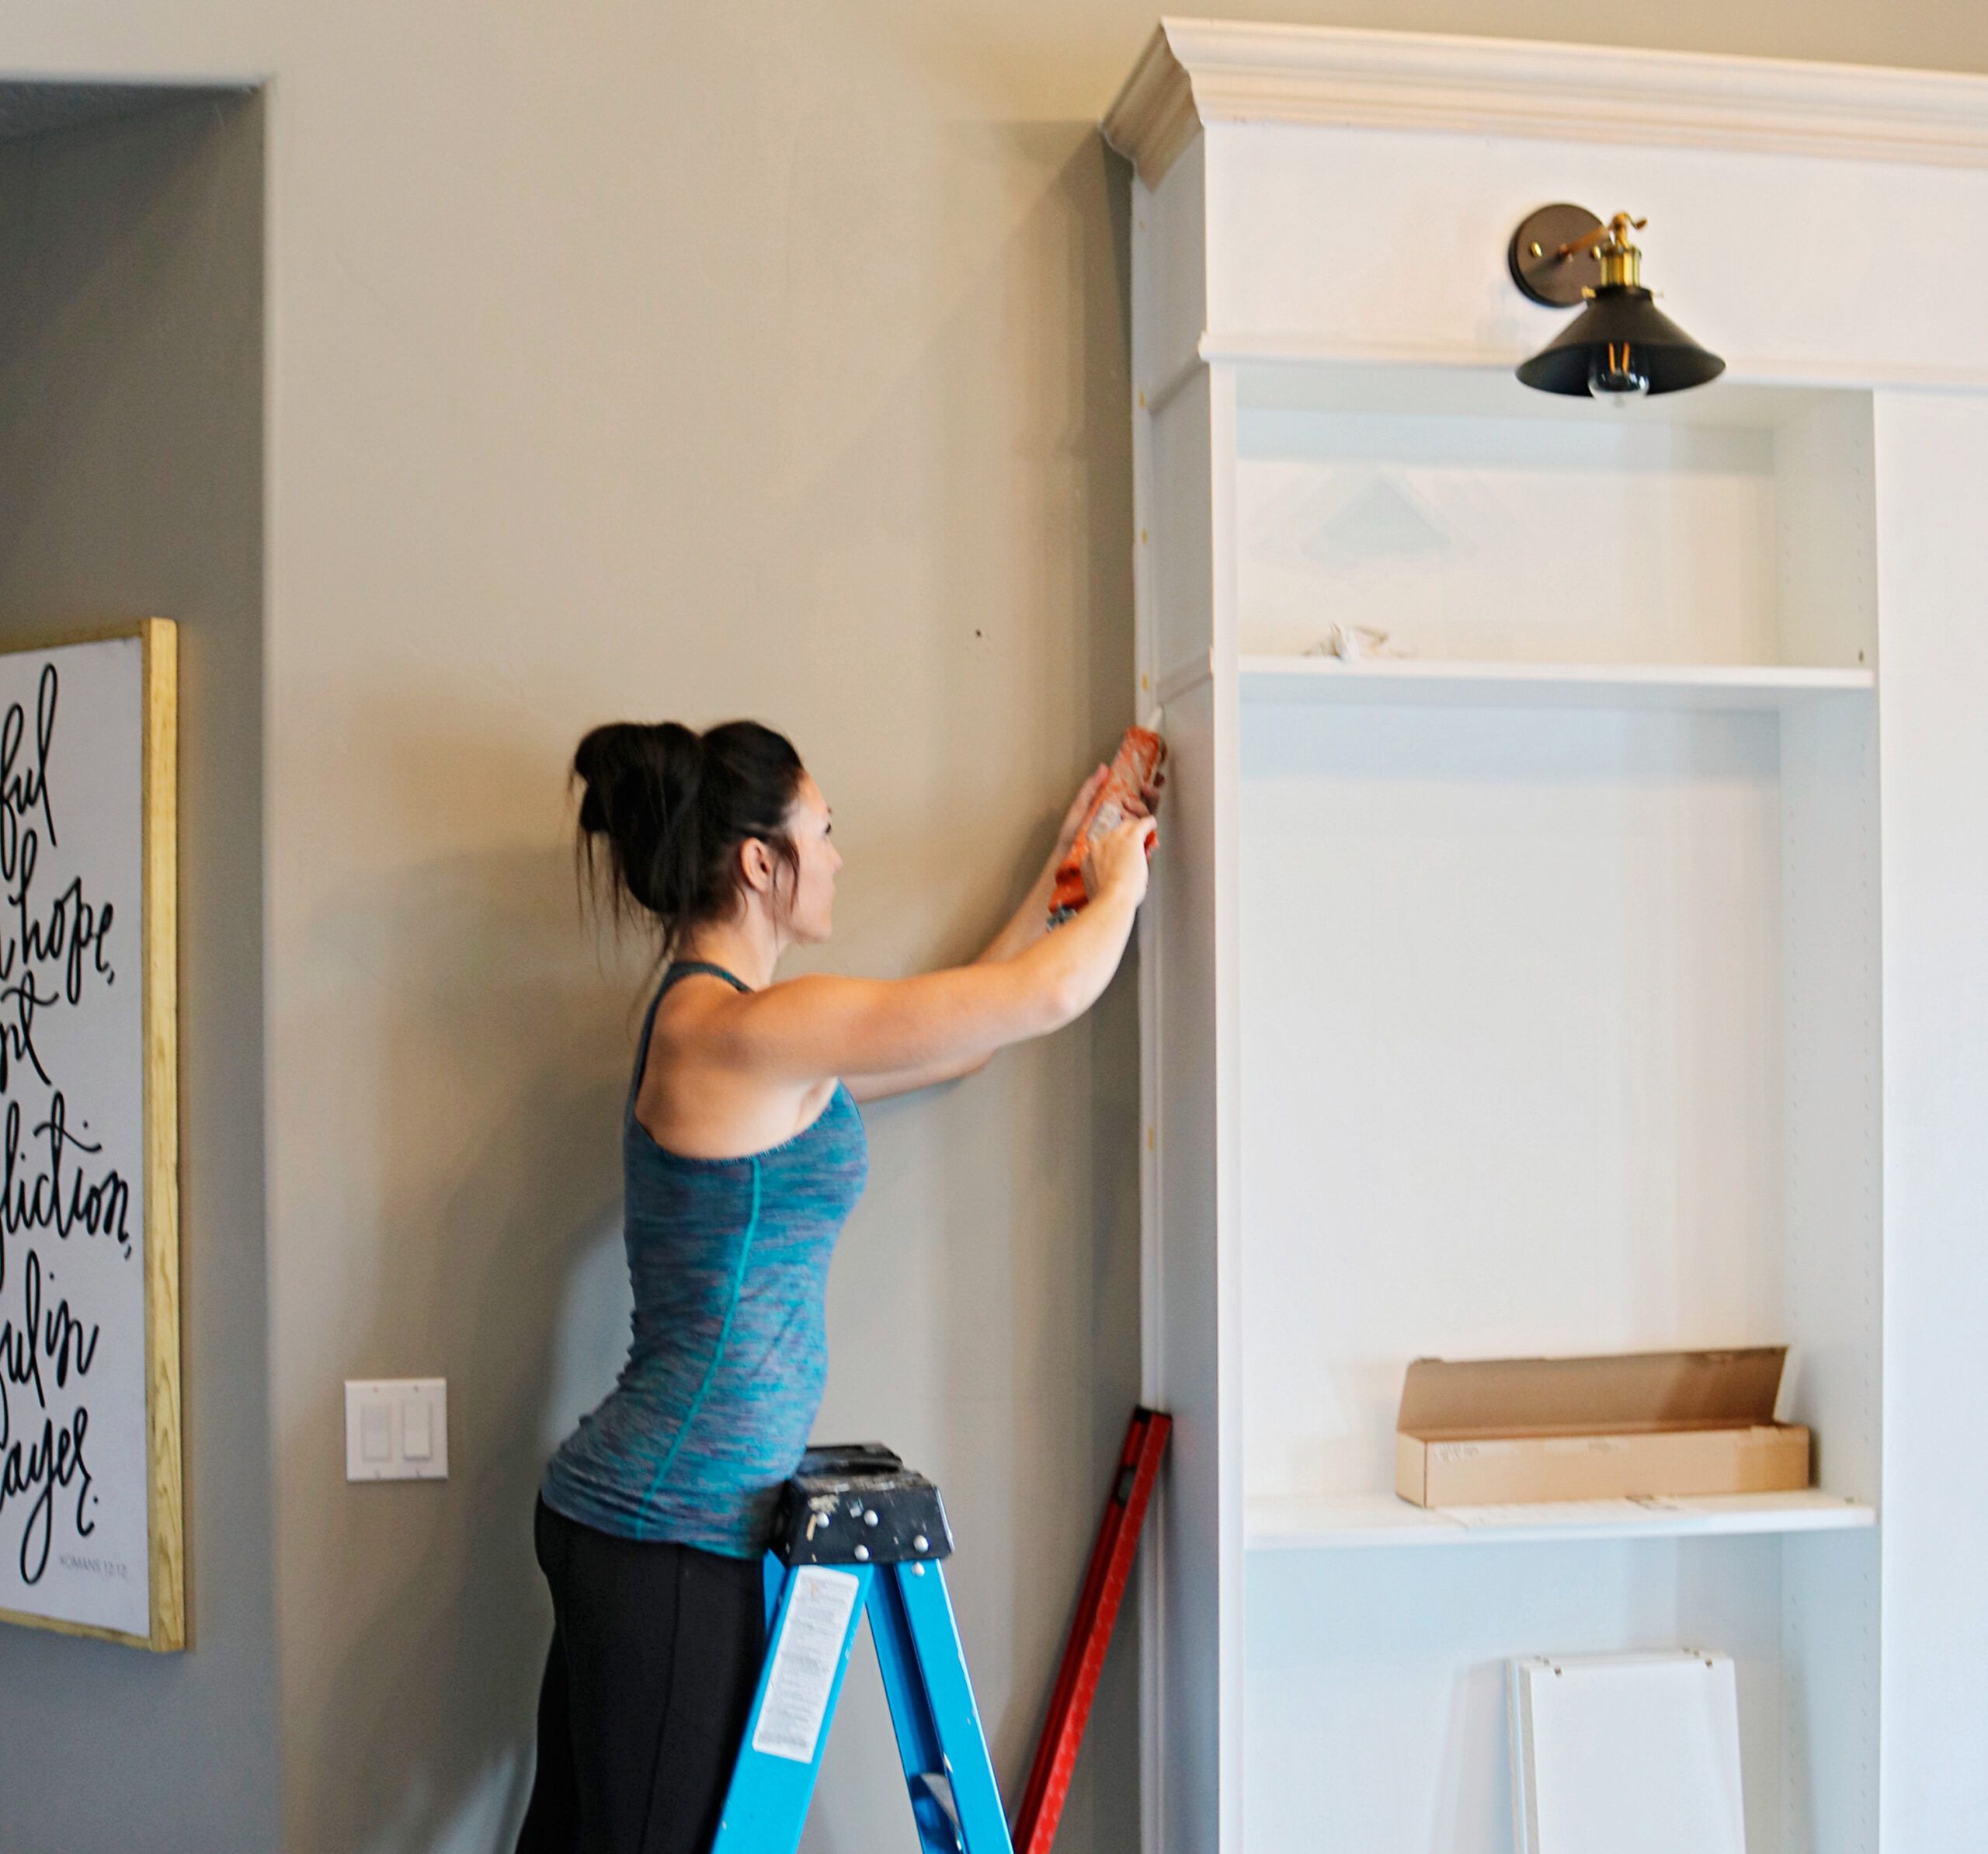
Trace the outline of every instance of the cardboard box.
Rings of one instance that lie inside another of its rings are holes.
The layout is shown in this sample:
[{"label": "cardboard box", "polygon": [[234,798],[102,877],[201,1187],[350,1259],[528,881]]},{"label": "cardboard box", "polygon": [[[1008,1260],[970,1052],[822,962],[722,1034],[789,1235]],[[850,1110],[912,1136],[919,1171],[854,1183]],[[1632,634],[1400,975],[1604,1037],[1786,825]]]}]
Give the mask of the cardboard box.
[{"label": "cardboard box", "polygon": [[1396,1484],[1401,1497],[1424,1507],[1784,1491],[1808,1487],[1809,1431],[1773,1420],[1787,1350],[1785,1346],[1722,1351],[1685,1351],[1573,1358],[1451,1362],[1420,1359],[1409,1367],[1398,1420]]}]

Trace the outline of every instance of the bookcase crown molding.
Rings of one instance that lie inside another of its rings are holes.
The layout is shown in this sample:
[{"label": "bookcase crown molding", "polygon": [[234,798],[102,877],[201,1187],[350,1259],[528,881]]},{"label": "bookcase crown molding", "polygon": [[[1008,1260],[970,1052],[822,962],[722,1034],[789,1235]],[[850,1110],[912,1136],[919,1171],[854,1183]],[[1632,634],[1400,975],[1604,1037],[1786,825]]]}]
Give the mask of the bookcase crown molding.
[{"label": "bookcase crown molding", "polygon": [[1404,129],[1617,143],[1706,147],[1967,168],[1988,167],[1988,75],[1458,36],[1165,18],[1101,123],[1105,137],[1154,186],[1200,127],[1213,123],[1267,123]]}]

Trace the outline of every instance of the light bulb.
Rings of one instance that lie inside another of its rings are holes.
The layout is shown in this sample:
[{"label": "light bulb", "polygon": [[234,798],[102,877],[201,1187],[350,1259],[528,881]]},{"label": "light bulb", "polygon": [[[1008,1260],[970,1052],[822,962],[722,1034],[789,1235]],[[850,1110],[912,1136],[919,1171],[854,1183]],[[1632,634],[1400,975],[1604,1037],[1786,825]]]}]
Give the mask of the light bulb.
[{"label": "light bulb", "polygon": [[1629,343],[1608,343],[1597,349],[1590,358],[1588,377],[1590,395],[1616,398],[1630,395],[1640,395],[1647,393],[1650,382],[1646,368]]}]

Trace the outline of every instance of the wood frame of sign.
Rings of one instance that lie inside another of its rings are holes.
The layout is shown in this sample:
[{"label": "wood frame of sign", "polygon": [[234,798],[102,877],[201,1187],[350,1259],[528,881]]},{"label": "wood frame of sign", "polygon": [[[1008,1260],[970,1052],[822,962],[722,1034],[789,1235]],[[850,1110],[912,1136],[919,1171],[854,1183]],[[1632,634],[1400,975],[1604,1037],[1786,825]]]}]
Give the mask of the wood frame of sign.
[{"label": "wood frame of sign", "polygon": [[135,640],[140,647],[141,931],[143,1120],[142,1172],[144,1435],[148,1627],[144,1633],[0,1606],[0,1620],[162,1652],[187,1647],[181,1373],[179,1145],[178,1087],[178,853],[177,630],[172,621],[154,617],[125,624],[0,642],[0,657],[39,654],[111,641]]}]

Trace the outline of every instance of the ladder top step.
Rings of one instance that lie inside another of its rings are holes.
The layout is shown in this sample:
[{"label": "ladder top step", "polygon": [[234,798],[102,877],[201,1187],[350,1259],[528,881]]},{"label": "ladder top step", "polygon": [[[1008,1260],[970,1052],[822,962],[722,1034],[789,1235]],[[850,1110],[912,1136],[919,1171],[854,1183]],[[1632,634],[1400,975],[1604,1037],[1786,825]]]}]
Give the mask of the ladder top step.
[{"label": "ladder top step", "polygon": [[929,1479],[905,1467],[900,1456],[880,1444],[866,1443],[809,1449],[797,1474],[786,1484],[773,1550],[788,1565],[936,1561],[951,1554],[954,1541],[937,1487]]}]

